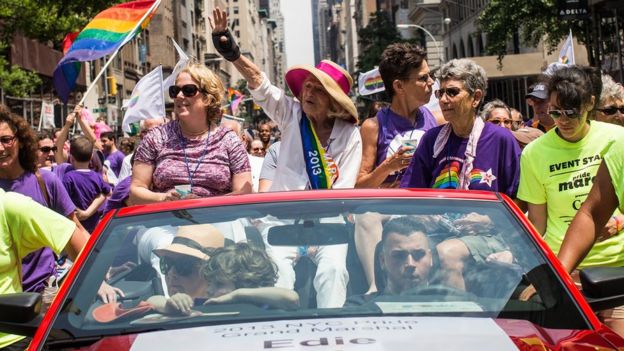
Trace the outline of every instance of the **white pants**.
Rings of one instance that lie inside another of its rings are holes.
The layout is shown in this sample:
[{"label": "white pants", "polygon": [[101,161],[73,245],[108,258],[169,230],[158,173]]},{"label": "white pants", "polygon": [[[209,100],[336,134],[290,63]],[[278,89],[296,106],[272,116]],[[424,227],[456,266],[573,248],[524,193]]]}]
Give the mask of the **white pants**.
[{"label": "white pants", "polygon": [[[342,307],[346,300],[347,286],[349,279],[348,272],[346,266],[346,260],[348,245],[345,244],[320,246],[315,254],[310,256],[313,262],[317,265],[317,269],[313,284],[316,291],[317,308],[335,308]],[[274,261],[278,268],[278,280],[275,286],[293,290],[295,282],[295,275],[294,266],[298,257],[298,247],[273,246],[267,245],[267,251]]]}]

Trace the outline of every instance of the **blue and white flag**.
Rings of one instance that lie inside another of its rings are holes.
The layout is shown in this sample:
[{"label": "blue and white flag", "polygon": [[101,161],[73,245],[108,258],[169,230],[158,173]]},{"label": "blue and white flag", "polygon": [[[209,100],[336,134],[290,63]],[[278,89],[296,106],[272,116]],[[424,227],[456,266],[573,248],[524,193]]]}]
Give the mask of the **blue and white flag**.
[{"label": "blue and white flag", "polygon": [[156,118],[165,118],[165,108],[162,66],[160,65],[143,77],[136,85],[129,100],[124,106],[126,109],[122,125],[123,132],[130,133],[132,130],[130,124],[138,122],[142,120]]},{"label": "blue and white flag", "polygon": [[569,35],[564,43],[562,48],[559,54],[559,62],[563,64],[570,65],[574,65],[575,63],[574,51],[573,44],[573,38],[571,30],[570,29]]}]

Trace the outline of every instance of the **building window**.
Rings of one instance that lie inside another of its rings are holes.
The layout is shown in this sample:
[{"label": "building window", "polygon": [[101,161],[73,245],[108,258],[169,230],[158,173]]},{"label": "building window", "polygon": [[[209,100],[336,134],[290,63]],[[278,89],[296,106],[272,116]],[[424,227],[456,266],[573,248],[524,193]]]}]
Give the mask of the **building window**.
[{"label": "building window", "polygon": [[233,8],[233,12],[234,14],[238,14],[239,13],[239,9],[238,6],[234,6]]}]

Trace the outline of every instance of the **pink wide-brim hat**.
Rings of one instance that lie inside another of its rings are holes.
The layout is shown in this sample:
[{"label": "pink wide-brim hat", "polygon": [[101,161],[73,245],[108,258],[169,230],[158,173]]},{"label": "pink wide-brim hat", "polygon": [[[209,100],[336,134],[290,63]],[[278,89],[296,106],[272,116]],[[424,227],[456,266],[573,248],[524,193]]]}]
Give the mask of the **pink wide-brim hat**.
[{"label": "pink wide-brim hat", "polygon": [[358,117],[357,110],[353,102],[348,95],[353,83],[353,79],[347,71],[332,61],[327,60],[323,60],[315,67],[307,65],[294,66],[289,69],[285,76],[286,83],[295,97],[301,99],[301,92],[305,79],[311,74],[317,78],[331,97],[350,114],[349,122],[358,123]]}]

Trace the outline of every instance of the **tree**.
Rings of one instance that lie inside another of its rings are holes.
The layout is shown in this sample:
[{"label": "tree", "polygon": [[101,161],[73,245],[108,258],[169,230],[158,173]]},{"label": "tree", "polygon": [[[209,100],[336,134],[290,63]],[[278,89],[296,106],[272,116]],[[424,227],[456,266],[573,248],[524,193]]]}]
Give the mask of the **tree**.
[{"label": "tree", "polygon": [[479,17],[478,23],[481,30],[487,34],[486,50],[490,54],[498,56],[499,64],[502,65],[502,59],[508,53],[508,45],[517,34],[523,44],[530,46],[537,46],[541,39],[544,43],[549,53],[553,52],[557,46],[568,34],[571,29],[577,38],[583,38],[583,23],[579,21],[561,20],[557,14],[556,0],[527,1],[523,0],[491,0]]},{"label": "tree", "polygon": [[394,23],[385,11],[378,11],[371,15],[371,20],[367,26],[358,31],[358,41],[361,50],[358,59],[357,67],[360,72],[364,72],[372,69],[379,64],[383,50],[390,44],[396,42],[405,41],[401,37]]},{"label": "tree", "polygon": [[44,43],[49,43],[58,50],[61,46],[62,40],[67,33],[79,30],[85,26],[91,18],[103,10],[122,1],[118,0],[0,0],[0,87],[5,90],[7,94],[15,96],[25,96],[31,93],[42,83],[36,72],[29,72],[14,65],[10,65],[10,46],[17,33]]}]

